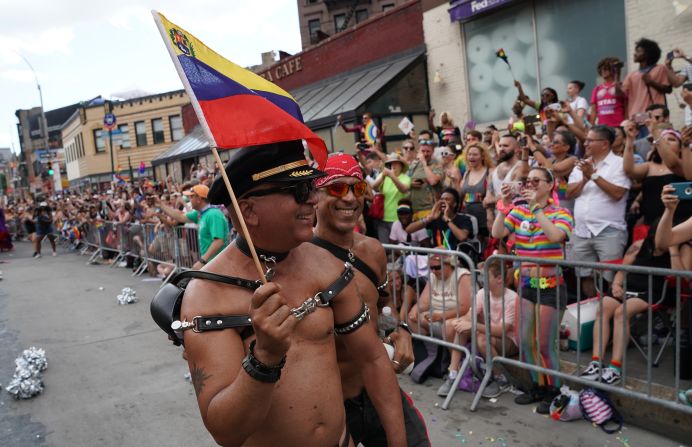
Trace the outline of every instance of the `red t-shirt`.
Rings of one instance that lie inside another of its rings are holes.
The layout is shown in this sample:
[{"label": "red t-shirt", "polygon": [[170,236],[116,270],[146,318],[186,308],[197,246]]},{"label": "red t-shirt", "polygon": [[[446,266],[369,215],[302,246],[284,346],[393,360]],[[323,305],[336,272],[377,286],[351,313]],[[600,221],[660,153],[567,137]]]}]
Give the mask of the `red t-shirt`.
[{"label": "red t-shirt", "polygon": [[615,83],[604,83],[595,87],[592,92],[591,100],[591,104],[596,105],[597,123],[614,127],[620,126],[621,122],[625,119],[625,95],[616,95],[615,90]]}]

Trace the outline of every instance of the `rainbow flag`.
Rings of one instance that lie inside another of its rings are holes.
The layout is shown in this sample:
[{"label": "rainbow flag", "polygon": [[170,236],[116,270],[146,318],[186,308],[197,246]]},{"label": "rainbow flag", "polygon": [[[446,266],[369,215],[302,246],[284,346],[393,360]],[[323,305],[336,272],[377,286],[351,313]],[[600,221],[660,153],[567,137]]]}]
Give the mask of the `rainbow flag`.
[{"label": "rainbow flag", "polygon": [[228,149],[302,139],[307,141],[311,154],[320,167],[325,165],[327,154],[326,144],[304,124],[299,106],[291,95],[273,83],[231,62],[218,54],[188,32],[169,21],[157,11],[151,12],[201,123],[213,145],[219,149]]}]

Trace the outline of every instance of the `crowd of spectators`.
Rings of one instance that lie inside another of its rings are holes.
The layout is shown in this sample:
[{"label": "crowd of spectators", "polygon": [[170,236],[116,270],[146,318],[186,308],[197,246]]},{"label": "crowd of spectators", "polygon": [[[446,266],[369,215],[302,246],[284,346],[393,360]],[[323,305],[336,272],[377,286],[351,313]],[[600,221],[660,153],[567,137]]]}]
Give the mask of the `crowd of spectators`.
[{"label": "crowd of spectators", "polygon": [[[368,143],[364,133],[374,116],[364,113],[362,124],[342,127],[357,134],[356,155],[368,185],[365,209],[356,230],[388,243],[463,251],[478,267],[493,253],[537,257],[545,260],[616,261],[629,264],[692,270],[692,203],[688,192],[667,185],[692,181],[692,62],[681,49],[674,49],[660,65],[661,50],[655,41],[638,40],[633,60],[640,66],[621,80],[622,60],[605,56],[594,69],[601,79],[589,96],[580,80],[542,89],[539,101],[529,98],[517,81],[517,95],[506,128],[459,128],[450,113],[429,113],[429,129],[413,132],[396,147]],[[108,190],[67,193],[58,198],[15,201],[4,210],[7,225],[34,243],[36,257],[41,257],[41,241],[48,236],[55,254],[54,235],[58,233],[76,249],[95,230],[113,251],[102,256],[113,259],[116,246],[127,236],[127,256],[121,261],[135,269],[144,252],[160,252],[159,258],[173,257],[172,236],[179,225],[192,226],[213,216],[214,224],[204,225],[211,233],[199,237],[198,244],[176,249],[179,257],[188,257],[188,268],[200,268],[228,243],[229,222],[222,217],[226,210],[210,208],[205,197],[214,175],[212,170],[198,164],[185,183],[143,181],[135,185],[122,184]],[[551,369],[559,368],[557,345],[559,321],[567,303],[566,276],[556,265],[524,263],[508,267],[508,276],[498,262],[489,265],[490,327],[478,325],[476,339],[480,346],[491,339],[493,352],[517,353],[521,345],[522,360]],[[389,304],[416,330],[463,344],[471,340],[470,300],[476,300],[479,317],[484,314],[483,291],[472,297],[469,271],[457,265],[456,256],[408,257],[390,265],[389,295],[402,298]],[[604,362],[604,349],[611,336],[609,326],[595,327],[593,359],[582,375],[611,384],[620,380],[622,341],[630,337],[623,320],[648,309],[650,298],[641,278],[629,275],[626,291],[624,274],[604,273],[603,320],[615,320],[611,362]],[[560,381],[549,375],[532,373],[534,386],[515,400],[522,405],[539,401],[539,412],[545,413]],[[685,103],[685,125],[677,129],[670,122],[666,96],[682,85],[680,96]],[[594,273],[588,269],[573,269],[574,281],[581,281],[582,296],[597,296]],[[439,394],[446,395],[461,363],[459,351],[453,351],[448,377]],[[174,269],[170,258],[146,266],[151,275],[165,277]],[[507,388],[507,378],[498,370],[485,395],[494,397]],[[564,101],[556,89],[565,89]]]}]

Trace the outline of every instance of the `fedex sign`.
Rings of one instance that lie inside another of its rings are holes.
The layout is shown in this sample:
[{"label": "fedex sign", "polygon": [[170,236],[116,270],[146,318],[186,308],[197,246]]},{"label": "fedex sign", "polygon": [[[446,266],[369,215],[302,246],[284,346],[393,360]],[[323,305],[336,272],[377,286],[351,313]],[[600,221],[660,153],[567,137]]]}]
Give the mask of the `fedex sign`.
[{"label": "fedex sign", "polygon": [[507,4],[514,0],[456,0],[451,2],[451,7],[449,10],[451,21],[467,21],[474,17],[475,15],[483,13],[493,9],[499,6]]}]

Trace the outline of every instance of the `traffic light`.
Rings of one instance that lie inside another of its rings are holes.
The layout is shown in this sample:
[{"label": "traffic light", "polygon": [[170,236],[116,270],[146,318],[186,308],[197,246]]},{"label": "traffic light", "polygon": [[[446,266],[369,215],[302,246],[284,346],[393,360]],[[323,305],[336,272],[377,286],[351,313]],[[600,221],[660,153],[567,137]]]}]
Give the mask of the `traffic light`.
[{"label": "traffic light", "polygon": [[54,170],[52,169],[48,169],[48,174],[49,176],[53,176],[54,174]]}]

